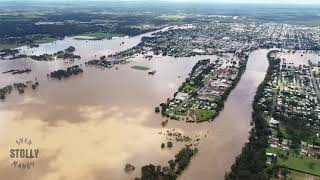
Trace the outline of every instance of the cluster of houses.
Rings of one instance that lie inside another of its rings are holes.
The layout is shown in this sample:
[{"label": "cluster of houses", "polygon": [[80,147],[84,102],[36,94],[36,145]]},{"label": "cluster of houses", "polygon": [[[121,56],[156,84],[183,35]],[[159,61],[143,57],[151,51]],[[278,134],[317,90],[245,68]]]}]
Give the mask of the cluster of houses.
[{"label": "cluster of houses", "polygon": [[[216,100],[216,99],[221,97],[226,91],[226,90],[232,86],[233,86],[233,82],[237,77],[239,71],[238,67],[234,66],[223,66],[221,65],[220,67],[216,69],[216,71],[209,74],[204,80],[204,86],[198,91],[199,99],[208,100],[208,101],[212,100]],[[235,64],[238,62],[234,60]]]},{"label": "cluster of houses", "polygon": [[[270,118],[268,123],[271,131],[272,131],[272,133],[269,137],[268,143],[269,143],[271,148],[274,148],[279,149],[283,151],[289,152],[291,148],[290,148],[293,143],[293,141],[289,139],[283,138],[281,138],[281,139],[277,137],[277,129],[279,128],[280,122],[274,119],[275,118]],[[300,146],[299,150],[299,154],[302,155],[312,157],[320,160],[320,146],[310,143],[303,141],[302,140]],[[271,165],[273,159],[277,157],[277,153],[272,153],[268,152],[266,153],[267,157],[267,163]],[[320,133],[317,134],[320,135]]]},{"label": "cluster of houses", "polygon": [[288,65],[283,62],[280,72],[278,82],[278,91],[276,99],[276,113],[284,113],[283,110],[288,111],[292,111],[299,115],[307,117],[314,117],[307,120],[310,121],[305,123],[309,126],[314,132],[320,131],[320,97],[317,90],[319,87],[318,85],[313,83],[313,82],[309,65],[301,65],[297,67],[292,65]]},{"label": "cluster of houses", "polygon": [[162,54],[177,57],[186,57],[205,54],[208,55],[231,52],[235,52],[241,49],[271,48],[275,47],[298,50],[303,49],[315,50],[320,49],[320,34],[312,28],[299,25],[292,25],[280,23],[256,23],[234,22],[231,23],[215,22],[214,23],[204,24],[191,26],[187,28],[169,28],[168,30],[156,32],[150,37],[143,37],[141,43],[135,47],[116,55],[117,56],[131,56],[136,53],[146,53],[151,50],[156,55]]},{"label": "cluster of houses", "polygon": [[[214,117],[215,109],[217,108],[217,104],[213,102],[204,101],[194,97],[192,97],[186,93],[179,92],[174,99],[170,100],[166,109],[166,115],[173,119],[186,121],[187,123],[193,122],[206,121],[210,120]],[[203,111],[212,112],[210,116],[206,119],[205,120],[199,119],[195,113],[200,110],[201,111]]]},{"label": "cluster of houses", "polygon": [[[306,64],[297,66],[292,63],[288,63],[283,59],[282,59],[278,70],[271,72],[271,80],[267,84],[266,88],[263,91],[263,98],[259,101],[259,105],[265,109],[265,116],[268,121],[269,128],[271,132],[269,139],[270,148],[275,148],[289,152],[292,147],[293,143],[291,134],[285,135],[288,137],[279,137],[279,132],[286,128],[288,122],[284,123],[282,118],[296,119],[303,122],[304,130],[306,130],[314,137],[320,141],[320,106],[317,89],[320,85],[313,83],[311,66]],[[320,146],[305,137],[298,137],[302,139],[298,149],[300,154],[318,159],[320,159]],[[278,154],[267,152],[267,163],[270,164]],[[302,127],[295,127],[296,129],[300,129]]]},{"label": "cluster of houses", "polygon": [[227,58],[228,57],[219,58],[215,60],[206,59],[198,62],[194,67],[191,73],[189,78],[183,84],[175,95],[173,99],[168,100],[166,109],[165,114],[173,119],[182,120],[189,122],[196,122],[212,120],[214,119],[220,109],[221,104],[219,102],[223,101],[222,97],[226,92],[229,89],[234,85],[233,81],[236,79],[239,74],[239,60],[236,56],[232,56]]}]

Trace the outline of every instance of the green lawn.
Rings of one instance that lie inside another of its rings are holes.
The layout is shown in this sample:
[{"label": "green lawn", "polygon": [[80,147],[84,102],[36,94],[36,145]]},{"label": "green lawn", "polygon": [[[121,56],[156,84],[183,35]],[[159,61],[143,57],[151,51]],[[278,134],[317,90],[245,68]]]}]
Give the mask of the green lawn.
[{"label": "green lawn", "polygon": [[166,114],[170,115],[173,114],[175,116],[185,116],[186,114],[187,113],[180,112],[178,109],[178,108],[169,109],[169,107],[166,111]]},{"label": "green lawn", "polygon": [[56,38],[48,37],[43,37],[43,38],[35,40],[34,43],[35,44],[42,44],[49,43],[53,42],[57,40]]},{"label": "green lawn", "polygon": [[205,121],[207,121],[213,118],[216,112],[213,110],[206,110],[199,109],[195,110],[195,112],[196,118],[198,122]]},{"label": "green lawn", "polygon": [[320,180],[320,177],[315,176],[299,172],[290,170],[289,172],[288,179],[289,180]]},{"label": "green lawn", "polygon": [[139,70],[141,70],[145,71],[151,69],[149,67],[141,66],[132,66],[131,68]]},{"label": "green lawn", "polygon": [[285,139],[288,139],[289,137],[288,133],[287,132],[286,127],[282,124],[280,122],[280,124],[279,128]]},{"label": "green lawn", "polygon": [[106,32],[91,32],[87,33],[80,34],[77,36],[85,36],[94,37],[96,39],[103,39],[108,38],[108,39],[113,37],[117,37],[126,36],[123,34],[118,33]]},{"label": "green lawn", "polygon": [[320,176],[320,160],[317,160],[313,158],[294,153],[293,150],[292,152],[291,150],[289,155],[287,155],[287,152],[276,148],[268,148],[267,151],[268,152],[277,154],[277,163],[278,165],[287,167],[287,168],[312,174],[319,176]]},{"label": "green lawn", "polygon": [[0,44],[0,49],[8,49],[17,48],[21,46],[23,46],[23,44]]},{"label": "green lawn", "polygon": [[[53,42],[57,40],[56,38],[48,37],[33,37],[34,41],[33,44],[41,44]],[[0,49],[11,49],[20,47],[25,45],[29,45],[28,44],[18,43],[3,43],[5,44],[0,44]]]},{"label": "green lawn", "polygon": [[189,93],[195,91],[196,89],[197,88],[193,86],[188,83],[184,86],[184,87],[182,91],[185,93]]},{"label": "green lawn", "polygon": [[173,114],[174,116],[175,112],[175,109],[168,109],[170,108],[169,106],[166,110],[166,114],[169,115]]},{"label": "green lawn", "polygon": [[[280,123],[279,129],[282,133],[285,139],[290,139],[292,138],[288,132],[286,126],[282,123]],[[311,137],[307,137],[302,140],[305,141],[309,143],[309,144],[316,143],[314,142],[319,143],[320,143],[320,138],[318,138],[315,136],[312,137],[311,135]]]}]

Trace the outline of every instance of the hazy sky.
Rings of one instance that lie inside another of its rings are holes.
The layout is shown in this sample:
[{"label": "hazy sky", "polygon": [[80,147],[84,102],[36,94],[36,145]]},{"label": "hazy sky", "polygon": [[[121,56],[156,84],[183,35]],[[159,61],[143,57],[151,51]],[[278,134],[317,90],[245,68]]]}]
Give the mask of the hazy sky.
[{"label": "hazy sky", "polygon": [[[257,3],[261,4],[265,3],[278,4],[319,4],[320,6],[320,0],[149,0],[147,1],[149,2],[158,2],[156,1],[165,2],[187,2],[206,3],[253,3],[257,4]],[[67,2],[82,1],[80,2],[87,1],[146,1],[148,0],[144,0],[0,0],[1,3],[1,1],[21,2],[19,1],[26,2],[30,1],[37,2],[35,1],[42,2],[51,2],[60,1]]]},{"label": "hazy sky", "polygon": [[163,0],[161,1],[179,2],[210,2],[214,3],[215,2],[232,3],[275,3],[280,4],[278,3],[287,4],[320,4],[320,0]]},{"label": "hazy sky", "polygon": [[[228,2],[237,3],[235,2],[242,3],[291,3],[303,3],[316,4],[320,4],[320,0],[199,0],[203,2]],[[200,1],[193,0],[167,0],[167,1],[184,2],[198,2]]]}]

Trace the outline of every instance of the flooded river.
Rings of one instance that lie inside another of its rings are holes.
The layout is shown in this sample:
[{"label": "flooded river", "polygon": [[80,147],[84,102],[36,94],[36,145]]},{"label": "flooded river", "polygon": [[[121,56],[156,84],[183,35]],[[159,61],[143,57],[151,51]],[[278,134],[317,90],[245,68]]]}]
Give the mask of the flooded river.
[{"label": "flooded river", "polygon": [[[10,61],[0,61],[0,71],[21,68],[32,68],[32,73],[22,75],[0,74],[0,87],[17,82],[37,79],[41,85],[35,90],[28,89],[23,95],[13,93],[0,103],[0,175],[6,179],[19,180],[112,180],[133,179],[139,175],[141,166],[151,163],[157,165],[167,165],[168,160],[172,159],[184,144],[174,142],[172,149],[161,149],[160,144],[168,142],[162,134],[168,129],[175,129],[190,136],[207,134],[206,138],[202,138],[198,147],[199,153],[193,158],[189,167],[179,179],[223,179],[224,174],[231,166],[247,139],[250,128],[251,114],[251,103],[257,87],[263,79],[267,68],[266,50],[258,50],[251,53],[248,63],[247,69],[237,87],[233,90],[225,104],[225,108],[214,122],[198,124],[190,124],[170,120],[166,127],[162,127],[161,123],[164,119],[154,112],[154,107],[163,102],[174,93],[187,76],[194,64],[199,60],[205,58],[217,59],[215,56],[201,56],[186,58],[156,57],[149,61],[138,57],[130,63],[118,66],[118,69],[99,69],[92,67],[83,67],[84,71],[82,75],[59,81],[47,79],[46,74],[51,71],[67,65],[62,61],[40,62],[29,59],[25,59]],[[50,44],[45,44],[33,49],[21,48],[24,52],[38,54],[51,53],[64,49],[71,45],[77,48],[75,54],[80,54],[83,58],[74,64],[80,64],[95,57],[126,49],[138,43],[142,36],[129,38],[125,37],[99,41],[80,41],[69,38]],[[12,167],[12,160],[9,155],[10,149],[17,147],[15,140],[22,137],[32,139],[32,147],[40,149],[39,158],[35,160],[34,168],[30,170],[23,170]],[[141,71],[130,68],[135,65],[141,65],[149,67],[157,72],[155,76],[148,76],[146,71]],[[135,166],[136,170],[128,174],[124,172],[124,167],[127,162]],[[125,45],[119,45],[123,40]]]},{"label": "flooded river", "polygon": [[224,176],[234,162],[236,157],[240,154],[241,149],[248,140],[249,132],[251,128],[250,124],[251,120],[252,107],[251,105],[258,86],[264,79],[268,65],[267,54],[269,50],[257,50],[250,54],[246,70],[238,84],[229,96],[225,104],[224,110],[220,114],[209,127],[205,127],[211,132],[206,141],[200,144],[199,149],[199,154],[192,160],[191,165],[181,177],[181,179],[224,179]]}]

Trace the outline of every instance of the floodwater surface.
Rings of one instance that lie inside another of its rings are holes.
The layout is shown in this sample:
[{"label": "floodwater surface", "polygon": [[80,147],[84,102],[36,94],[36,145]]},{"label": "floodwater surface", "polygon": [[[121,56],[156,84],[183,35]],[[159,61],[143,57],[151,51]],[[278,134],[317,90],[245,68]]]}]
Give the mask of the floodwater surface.
[{"label": "floodwater surface", "polygon": [[[0,87],[16,82],[38,79],[40,86],[35,90],[28,89],[24,94],[20,95],[13,93],[0,103],[0,176],[15,180],[109,180],[132,179],[140,175],[140,168],[145,164],[166,165],[185,144],[174,142],[172,149],[160,149],[161,143],[167,142],[162,132],[174,129],[190,137],[201,136],[199,152],[192,160],[190,165],[179,179],[223,179],[224,173],[228,171],[244,144],[248,139],[252,111],[251,104],[258,85],[262,82],[268,65],[266,57],[268,50],[258,50],[251,53],[248,63],[247,69],[236,88],[231,93],[220,116],[210,123],[192,124],[175,121],[171,121],[163,128],[160,123],[165,119],[154,113],[154,108],[173,94],[185,79],[195,63],[199,60],[205,58],[215,59],[217,56],[201,56],[186,58],[156,57],[149,61],[138,57],[126,64],[110,69],[103,69],[82,66],[84,70],[83,74],[63,80],[52,80],[47,78],[46,74],[53,70],[67,66],[64,61],[40,62],[29,59],[23,59],[11,61],[0,61],[0,71],[21,68],[32,68],[32,73],[19,75],[0,74]],[[97,56],[105,55],[131,47],[138,43],[142,36],[129,38],[125,37],[99,41],[80,41],[69,38],[50,44],[45,44],[33,49],[21,48],[27,53],[41,54],[46,53],[52,53],[66,48],[71,45],[76,47],[76,54],[80,54],[84,58],[73,64],[80,64]],[[10,149],[15,148],[17,138],[27,138],[32,139],[32,147],[40,149],[39,158],[35,160],[34,168],[30,170],[23,170],[12,167],[12,160],[10,156]],[[132,69],[133,65],[141,65],[157,71],[154,76],[147,75],[147,71]],[[132,163],[137,169],[130,173],[124,173],[125,163]],[[123,40],[125,45],[119,45]]]}]

